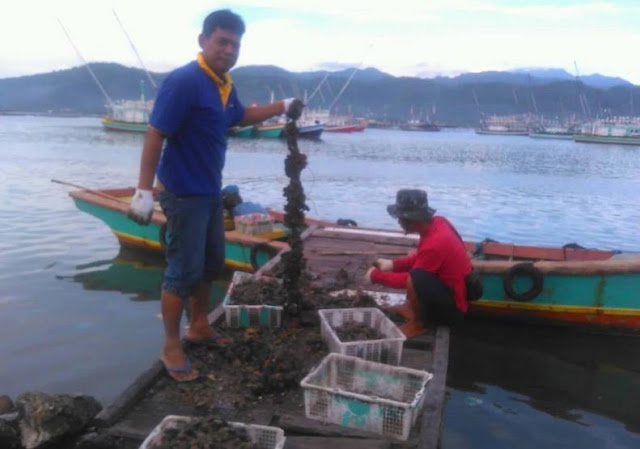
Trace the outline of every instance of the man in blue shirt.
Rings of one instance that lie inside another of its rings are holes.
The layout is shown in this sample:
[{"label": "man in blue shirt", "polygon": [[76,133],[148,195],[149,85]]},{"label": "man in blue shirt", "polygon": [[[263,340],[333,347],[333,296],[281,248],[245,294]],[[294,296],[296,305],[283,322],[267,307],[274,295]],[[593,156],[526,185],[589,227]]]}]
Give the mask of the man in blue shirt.
[{"label": "man in blue shirt", "polygon": [[129,217],[140,224],[147,224],[150,220],[154,205],[152,187],[156,169],[160,191],[159,200],[167,221],[167,233],[170,237],[166,249],[167,266],[162,287],[161,305],[165,329],[165,340],[160,358],[171,377],[178,381],[191,381],[199,375],[182,350],[179,328],[182,312],[182,300],[189,297],[190,322],[184,338],[196,344],[224,344],[230,342],[214,330],[207,321],[207,308],[212,282],[221,271],[224,263],[224,232],[221,187],[229,127],[251,125],[284,113],[295,120],[300,116],[303,105],[299,99],[288,99],[267,105],[243,107],[228,72],[236,63],[245,26],[242,18],[229,10],[217,10],[205,17],[199,43],[202,50],[194,61],[173,71],[164,82],[157,95],[143,147],[138,185],[129,210]]}]

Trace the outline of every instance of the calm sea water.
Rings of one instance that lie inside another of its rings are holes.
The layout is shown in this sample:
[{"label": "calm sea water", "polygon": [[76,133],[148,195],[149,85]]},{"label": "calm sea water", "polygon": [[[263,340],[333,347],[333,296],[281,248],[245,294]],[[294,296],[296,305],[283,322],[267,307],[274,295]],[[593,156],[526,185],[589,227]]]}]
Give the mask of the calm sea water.
[{"label": "calm sea water", "polygon": [[[0,393],[15,397],[22,392],[37,389],[55,393],[84,392],[108,403],[156,358],[162,336],[158,297],[163,270],[120,255],[117,240],[102,222],[75,209],[66,187],[49,182],[53,177],[92,188],[131,186],[136,184],[142,136],[106,133],[96,118],[0,117]],[[525,137],[479,136],[468,130],[433,133],[371,130],[353,135],[326,134],[320,142],[300,141],[300,146],[310,159],[303,179],[312,216],[325,219],[350,218],[362,225],[396,229],[398,224],[386,214],[386,205],[394,202],[396,189],[407,187],[427,188],[431,205],[452,220],[466,239],[553,245],[575,242],[591,248],[640,250],[640,148],[576,144],[572,142],[535,140]],[[640,338],[584,335],[565,330],[521,328],[495,324],[470,323],[453,334],[443,440],[445,448],[526,448],[533,447],[631,448],[640,446],[640,366],[637,360]],[[230,140],[224,183],[239,184],[244,199],[275,208],[283,208],[285,142],[281,141]],[[219,295],[225,290],[225,280],[216,285]]]}]

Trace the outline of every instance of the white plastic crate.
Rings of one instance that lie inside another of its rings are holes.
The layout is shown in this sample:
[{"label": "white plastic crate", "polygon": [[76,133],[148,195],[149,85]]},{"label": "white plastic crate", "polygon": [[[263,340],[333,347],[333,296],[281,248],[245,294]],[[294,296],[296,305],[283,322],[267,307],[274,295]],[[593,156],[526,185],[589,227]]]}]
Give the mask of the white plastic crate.
[{"label": "white plastic crate", "polygon": [[424,402],[426,384],[434,376],[427,372],[368,361],[360,358],[331,353],[300,382],[304,391],[305,409],[307,418],[372,432],[376,434],[401,440],[407,440],[412,427],[415,423]]},{"label": "white plastic crate", "polygon": [[254,305],[230,304],[233,287],[255,277],[252,274],[243,272],[235,271],[233,277],[223,301],[223,308],[225,312],[226,325],[233,328],[242,327],[260,326],[277,327],[281,327],[281,318],[283,307],[263,304]]},{"label": "white plastic crate", "polygon": [[[328,344],[331,352],[354,356],[373,361],[395,365],[399,364],[401,359],[403,346],[406,337],[400,330],[379,308],[366,308],[322,309],[318,311],[321,322],[321,332],[322,336]],[[376,330],[384,336],[380,339],[345,342],[341,341],[335,329],[351,321],[362,323]]]},{"label": "white plastic crate", "polygon": [[[281,428],[276,427],[242,423],[236,422],[228,422],[233,427],[238,427],[245,428],[252,442],[257,445],[258,449],[283,449],[286,439],[284,432]],[[152,449],[161,447],[162,437],[165,430],[175,428],[182,424],[194,418],[188,416],[168,415],[154,428],[143,442],[139,449]]]},{"label": "white plastic crate", "polygon": [[274,221],[269,215],[260,213],[254,213],[235,217],[234,218],[235,229],[242,233],[254,235],[269,233],[273,231]]}]

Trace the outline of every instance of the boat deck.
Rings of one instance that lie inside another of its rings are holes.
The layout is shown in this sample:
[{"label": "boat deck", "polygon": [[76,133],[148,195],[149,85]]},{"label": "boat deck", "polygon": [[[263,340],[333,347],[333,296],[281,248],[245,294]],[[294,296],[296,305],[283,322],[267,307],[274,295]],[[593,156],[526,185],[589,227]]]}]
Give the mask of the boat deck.
[{"label": "boat deck", "polygon": [[[401,365],[430,372],[435,375],[427,385],[425,403],[408,440],[402,441],[386,439],[375,434],[311,420],[305,417],[304,403],[301,387],[279,403],[271,401],[256,404],[250,413],[220,404],[220,412],[226,419],[248,423],[278,426],[285,431],[286,439],[285,449],[303,448],[308,449],[322,448],[345,449],[365,447],[369,449],[398,448],[434,449],[439,448],[449,348],[449,328],[440,326],[426,335],[405,341]],[[386,291],[379,286],[365,285],[362,277],[375,257],[397,257],[416,247],[416,239],[401,234],[371,231],[354,228],[325,227],[313,225],[303,234],[307,270],[318,283],[334,287],[339,286],[341,282],[367,290]],[[137,447],[152,429],[167,415],[196,415],[196,404],[186,404],[166,394],[158,385],[168,379],[159,360],[142,374],[111,404],[98,415],[97,419],[104,432],[124,438],[131,448]],[[281,253],[260,269],[260,274],[267,274],[276,269],[280,259]],[[216,322],[225,316],[220,305],[209,316],[210,322]]]}]

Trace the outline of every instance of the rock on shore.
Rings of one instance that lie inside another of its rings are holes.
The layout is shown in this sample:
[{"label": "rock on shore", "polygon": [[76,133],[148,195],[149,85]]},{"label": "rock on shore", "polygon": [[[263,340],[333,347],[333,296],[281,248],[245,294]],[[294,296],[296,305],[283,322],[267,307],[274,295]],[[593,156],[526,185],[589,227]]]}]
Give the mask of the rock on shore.
[{"label": "rock on shore", "polygon": [[39,392],[27,392],[17,397],[14,405],[10,398],[4,396],[0,397],[0,447],[8,449],[35,449],[49,444],[63,437],[80,433],[103,407],[94,397],[82,395],[51,395]]}]

